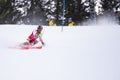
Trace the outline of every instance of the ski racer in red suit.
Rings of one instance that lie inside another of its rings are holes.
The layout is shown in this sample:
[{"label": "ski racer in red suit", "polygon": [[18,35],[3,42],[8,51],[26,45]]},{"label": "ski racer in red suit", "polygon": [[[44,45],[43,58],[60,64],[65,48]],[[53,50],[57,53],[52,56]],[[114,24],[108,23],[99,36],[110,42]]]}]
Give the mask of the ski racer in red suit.
[{"label": "ski racer in red suit", "polygon": [[32,46],[36,44],[40,41],[42,44],[43,46],[44,44],[44,43],[42,39],[42,33],[41,33],[43,29],[43,27],[42,26],[38,26],[36,30],[35,30],[28,36],[27,40],[28,41],[23,44],[26,45],[31,45]]}]

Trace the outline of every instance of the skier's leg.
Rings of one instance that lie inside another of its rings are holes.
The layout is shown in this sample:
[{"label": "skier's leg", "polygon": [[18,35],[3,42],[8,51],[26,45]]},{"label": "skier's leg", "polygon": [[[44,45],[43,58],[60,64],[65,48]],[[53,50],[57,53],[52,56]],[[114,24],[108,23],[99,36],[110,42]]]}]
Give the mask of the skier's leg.
[{"label": "skier's leg", "polygon": [[38,42],[36,39],[33,43],[33,45],[37,44]]}]

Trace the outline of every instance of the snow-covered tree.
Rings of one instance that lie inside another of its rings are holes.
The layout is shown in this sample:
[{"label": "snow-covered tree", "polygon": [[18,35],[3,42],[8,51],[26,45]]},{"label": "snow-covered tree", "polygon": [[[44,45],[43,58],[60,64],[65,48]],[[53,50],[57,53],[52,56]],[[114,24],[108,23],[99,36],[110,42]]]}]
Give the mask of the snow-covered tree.
[{"label": "snow-covered tree", "polygon": [[[56,21],[59,26],[60,24],[61,26],[63,18],[64,19],[66,23],[68,18],[72,18],[73,20],[76,24],[80,22],[80,23],[88,19],[94,19],[98,16],[102,14],[112,13],[113,14],[117,13],[119,18],[120,8],[120,1],[118,0],[65,0],[65,5],[62,3],[64,3],[63,0],[0,0],[0,8],[2,8],[3,9],[0,14],[0,23],[3,24],[42,24],[47,25],[48,22],[46,21],[50,18],[51,18]],[[64,11],[63,9],[64,6]],[[63,14],[64,12],[64,16]]]},{"label": "snow-covered tree", "polygon": [[53,0],[42,0],[40,1],[41,5],[42,9],[43,9],[45,14],[43,15],[46,16],[46,20],[47,22],[49,18],[51,18],[55,20],[56,19],[56,15],[55,10],[56,12],[56,7],[57,3]]},{"label": "snow-covered tree", "polygon": [[7,21],[5,20],[7,20],[6,16],[10,13],[11,3],[12,0],[0,0],[1,13],[0,14],[0,24],[4,24],[6,21],[7,24]]}]

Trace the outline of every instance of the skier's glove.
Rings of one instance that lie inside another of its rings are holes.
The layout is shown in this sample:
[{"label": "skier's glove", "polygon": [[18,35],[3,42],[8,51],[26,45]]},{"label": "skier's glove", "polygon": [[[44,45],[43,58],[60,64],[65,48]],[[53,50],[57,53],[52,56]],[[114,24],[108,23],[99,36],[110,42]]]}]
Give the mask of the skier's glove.
[{"label": "skier's glove", "polygon": [[43,42],[41,42],[44,47],[45,45],[45,43]]},{"label": "skier's glove", "polygon": [[27,39],[27,42],[31,41],[29,40],[31,39]]}]

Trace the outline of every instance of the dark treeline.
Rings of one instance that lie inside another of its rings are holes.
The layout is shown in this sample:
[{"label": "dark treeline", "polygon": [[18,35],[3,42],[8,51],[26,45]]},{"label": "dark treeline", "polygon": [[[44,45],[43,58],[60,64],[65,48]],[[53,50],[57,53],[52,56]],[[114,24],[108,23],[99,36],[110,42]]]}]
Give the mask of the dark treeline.
[{"label": "dark treeline", "polygon": [[[58,24],[56,25],[61,25],[63,20],[67,23],[68,18],[72,18],[76,25],[80,23],[81,25],[84,21],[88,20],[92,20],[95,19],[99,16],[103,15],[107,15],[109,13],[116,16],[116,20],[117,20],[119,24],[120,20],[120,1],[118,0],[102,0],[98,3],[101,5],[97,8],[99,8],[99,13],[97,14],[96,10],[95,12],[95,7],[97,3],[97,1],[91,0],[85,0],[87,1],[79,0],[65,0],[63,3],[63,0],[20,0],[0,0],[0,24],[37,24],[48,25],[48,21],[50,17]],[[64,20],[63,17],[63,12],[64,14]],[[65,2],[65,5],[62,4]],[[63,11],[63,7],[64,5],[64,9]]]}]

